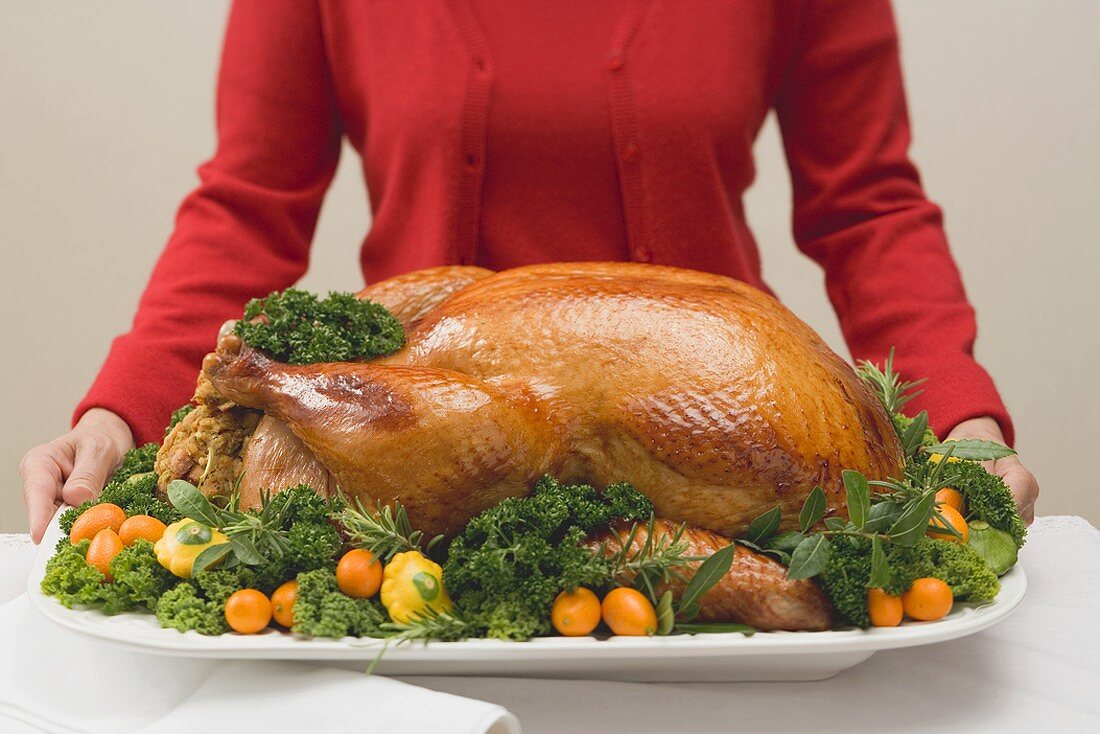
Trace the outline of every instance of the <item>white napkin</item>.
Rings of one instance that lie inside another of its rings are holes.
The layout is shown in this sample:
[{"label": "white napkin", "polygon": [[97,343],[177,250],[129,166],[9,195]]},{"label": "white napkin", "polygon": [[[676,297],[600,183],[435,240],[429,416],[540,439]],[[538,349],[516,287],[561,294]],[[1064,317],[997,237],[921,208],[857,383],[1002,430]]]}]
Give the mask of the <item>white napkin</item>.
[{"label": "white napkin", "polygon": [[49,732],[129,732],[155,734],[204,731],[323,732],[417,733],[474,732],[481,734],[520,734],[518,719],[500,706],[445,693],[439,693],[378,676],[312,664],[270,661],[230,661],[147,655],[98,642],[52,624],[35,611],[24,594],[0,607],[0,730],[7,731],[4,721],[22,722]]}]

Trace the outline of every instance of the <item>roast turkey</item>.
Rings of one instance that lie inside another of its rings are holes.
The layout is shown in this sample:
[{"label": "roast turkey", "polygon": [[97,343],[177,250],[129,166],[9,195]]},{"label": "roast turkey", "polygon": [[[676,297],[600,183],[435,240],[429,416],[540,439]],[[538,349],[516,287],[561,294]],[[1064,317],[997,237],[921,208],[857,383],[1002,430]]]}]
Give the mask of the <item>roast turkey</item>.
[{"label": "roast turkey", "polygon": [[[651,499],[658,517],[731,538],[743,534],[752,518],[779,504],[785,529],[793,526],[806,495],[817,485],[825,491],[829,514],[845,515],[841,471],[855,468],[874,480],[898,475],[903,459],[893,426],[876,396],[816,333],[770,296],[730,278],[667,267],[626,263],[578,263],[529,266],[495,273],[475,267],[445,267],[416,272],[370,286],[359,295],[385,304],[406,326],[407,344],[398,353],[371,361],[301,365],[283,364],[248,346],[226,328],[202,366],[197,410],[168,437],[157,462],[161,480],[202,475],[206,491],[225,491],[240,474],[243,503],[256,503],[260,492],[306,481],[322,492],[336,488],[367,503],[401,501],[414,525],[430,534],[456,532],[474,515],[508,497],[525,494],[543,474],[600,486],[626,480]],[[196,428],[203,421],[223,421],[230,432],[256,425],[248,440],[222,442],[237,449],[229,461],[217,461],[216,433]],[[209,476],[209,466],[225,467],[221,478]]]}]

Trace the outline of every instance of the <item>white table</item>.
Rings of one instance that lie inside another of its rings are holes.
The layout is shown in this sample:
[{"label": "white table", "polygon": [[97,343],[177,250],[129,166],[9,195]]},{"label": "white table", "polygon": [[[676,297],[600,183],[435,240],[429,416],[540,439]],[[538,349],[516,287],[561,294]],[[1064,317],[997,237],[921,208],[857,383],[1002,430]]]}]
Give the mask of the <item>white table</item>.
[{"label": "white table", "polygon": [[[1100,732],[1100,533],[1079,517],[1048,517],[1037,520],[1021,557],[1030,579],[1028,596],[1013,616],[992,629],[965,639],[921,648],[876,653],[869,661],[830,680],[816,683],[644,684],[492,678],[406,677],[405,682],[501,704],[517,715],[526,734],[684,732],[841,732],[867,730],[900,732],[1043,732]],[[0,604],[21,592],[34,550],[25,536],[0,535]]]}]

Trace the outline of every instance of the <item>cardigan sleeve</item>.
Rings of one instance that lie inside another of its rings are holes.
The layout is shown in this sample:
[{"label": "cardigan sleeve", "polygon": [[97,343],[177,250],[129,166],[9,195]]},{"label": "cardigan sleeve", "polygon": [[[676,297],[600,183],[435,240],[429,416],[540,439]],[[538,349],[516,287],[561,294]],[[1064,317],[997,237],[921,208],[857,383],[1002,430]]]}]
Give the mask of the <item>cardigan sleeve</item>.
[{"label": "cardigan sleeve", "polygon": [[217,148],[213,158],[198,169],[200,184],[179,207],[174,231],[158,260],[140,302],[130,331],[114,340],[103,367],[73,416],[74,423],[91,407],[104,407],[120,415],[130,426],[138,443],[160,440],[171,411],[190,399],[203,355],[213,347],[220,323],[239,315],[247,299],[290,286],[305,272],[319,208],[338,161],[341,133],[322,40],[322,28],[315,3],[300,0],[237,0],[233,5],[227,26],[217,90]]},{"label": "cardigan sleeve", "polygon": [[824,268],[827,290],[853,358],[882,362],[892,346],[896,348],[895,365],[905,379],[928,378],[923,394],[906,406],[910,411],[928,410],[932,428],[941,436],[965,419],[989,415],[997,420],[1010,444],[1014,428],[991,378],[972,356],[976,332],[975,314],[966,297],[959,271],[948,249],[940,209],[925,197],[916,168],[907,156],[910,136],[895,27],[888,0],[825,0],[807,3],[791,62],[775,102],[793,185],[793,234],[800,249]]}]

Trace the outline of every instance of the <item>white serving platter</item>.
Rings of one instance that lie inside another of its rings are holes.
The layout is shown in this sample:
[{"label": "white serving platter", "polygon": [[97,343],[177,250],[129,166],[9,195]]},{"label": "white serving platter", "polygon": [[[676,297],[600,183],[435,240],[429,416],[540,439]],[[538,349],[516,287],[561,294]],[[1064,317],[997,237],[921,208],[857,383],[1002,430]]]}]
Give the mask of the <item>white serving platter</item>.
[{"label": "white serving platter", "polygon": [[[924,623],[906,622],[897,628],[847,629],[819,632],[759,632],[749,637],[737,633],[682,635],[659,637],[545,637],[519,643],[485,639],[388,646],[374,672],[385,675],[451,675],[594,679],[643,682],[672,681],[805,681],[826,679],[867,659],[877,651],[938,643],[974,634],[1002,620],[1018,606],[1025,594],[1028,582],[1020,564],[1001,579],[1002,589],[995,601],[982,605],[958,604],[944,620]],[[59,513],[54,518],[39,548],[28,579],[27,593],[34,606],[50,620],[74,632],[142,652],[185,657],[330,661],[366,666],[382,652],[383,641],[363,639],[306,639],[272,629],[256,635],[225,634],[213,637],[161,628],[152,615],[131,613],[107,616],[93,609],[68,609],[39,590],[46,563],[62,533],[58,525]]]}]

